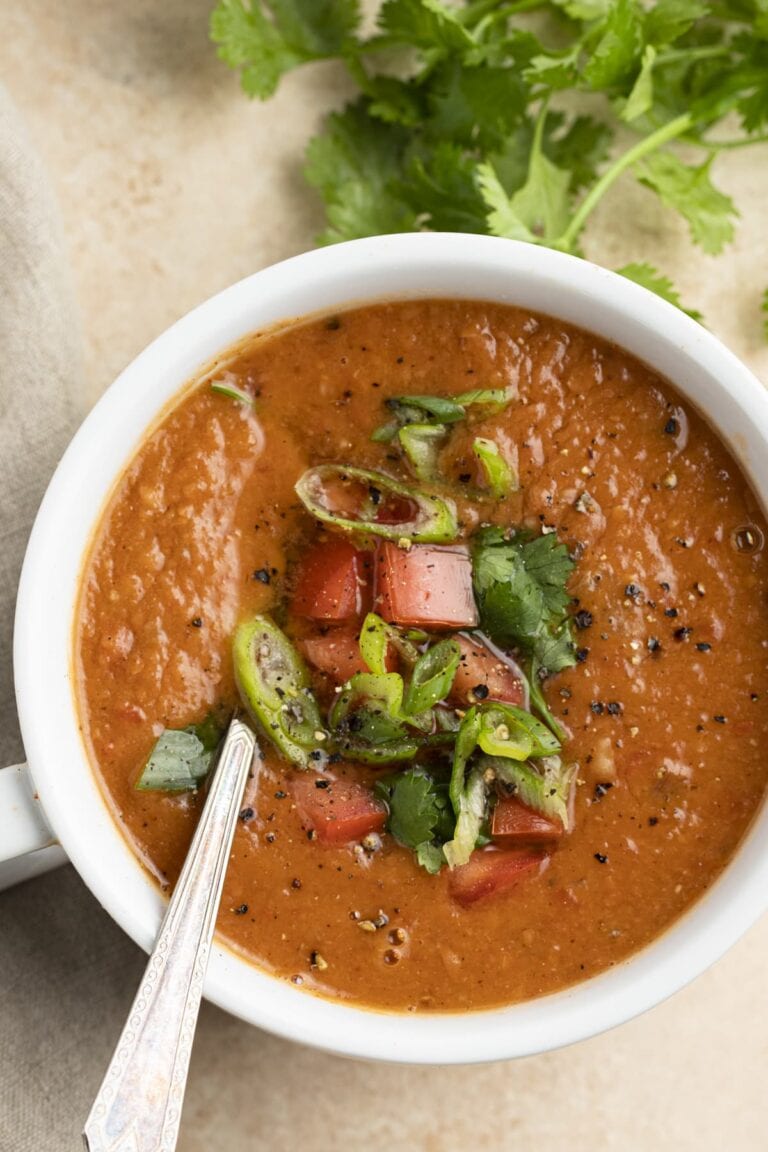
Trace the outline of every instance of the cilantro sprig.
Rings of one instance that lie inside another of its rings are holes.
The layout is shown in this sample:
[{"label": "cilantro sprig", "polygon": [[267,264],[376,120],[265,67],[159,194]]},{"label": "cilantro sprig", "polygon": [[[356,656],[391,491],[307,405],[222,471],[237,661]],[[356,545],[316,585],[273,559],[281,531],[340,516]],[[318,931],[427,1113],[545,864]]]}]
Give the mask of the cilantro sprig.
[{"label": "cilantro sprig", "polygon": [[[441,0],[387,0],[379,7],[375,30],[364,31],[359,0],[219,0],[211,19],[211,32],[223,61],[240,72],[243,88],[251,97],[269,98],[286,72],[318,59],[338,59],[359,88],[359,98],[327,117],[323,131],[310,141],[304,175],[324,200],[327,224],[319,240],[328,243],[379,233],[424,229],[490,233],[581,254],[588,220],[621,177],[634,177],[686,220],[693,243],[715,255],[733,238],[737,208],[712,180],[712,162],[721,151],[768,140],[768,8],[764,0],[660,0],[650,6],[638,0],[470,0],[452,5]],[[648,262],[645,251],[619,272],[681,307],[679,295],[667,277]],[[611,196],[617,212],[623,211],[620,196]]]}]

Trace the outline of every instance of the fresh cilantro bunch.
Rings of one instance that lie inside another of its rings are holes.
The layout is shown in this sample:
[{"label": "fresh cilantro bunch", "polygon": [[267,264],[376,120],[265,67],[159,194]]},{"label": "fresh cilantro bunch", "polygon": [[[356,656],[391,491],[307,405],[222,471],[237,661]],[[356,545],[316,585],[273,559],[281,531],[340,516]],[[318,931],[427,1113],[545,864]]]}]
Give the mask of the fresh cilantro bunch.
[{"label": "fresh cilantro bunch", "polygon": [[[593,211],[622,173],[629,172],[687,220],[692,240],[706,252],[717,255],[732,238],[737,211],[731,199],[713,184],[709,170],[717,153],[768,139],[768,0],[662,0],[650,4],[635,0],[467,0],[453,5],[436,0],[387,0],[379,6],[375,31],[364,34],[359,0],[219,0],[211,19],[211,33],[223,61],[240,71],[244,91],[263,100],[271,96],[285,73],[309,61],[336,58],[344,65],[361,91],[358,99],[328,117],[323,132],[309,142],[305,175],[325,201],[327,225],[319,241],[329,243],[373,234],[424,229],[489,233],[580,254],[583,231]],[[679,294],[666,276],[643,259],[618,271],[680,306]]]}]

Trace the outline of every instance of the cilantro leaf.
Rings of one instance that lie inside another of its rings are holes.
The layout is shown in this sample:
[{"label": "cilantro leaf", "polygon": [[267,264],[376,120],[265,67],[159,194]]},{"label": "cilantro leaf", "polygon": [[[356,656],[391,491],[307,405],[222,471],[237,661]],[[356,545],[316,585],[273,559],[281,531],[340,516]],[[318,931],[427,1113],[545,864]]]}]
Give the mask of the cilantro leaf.
[{"label": "cilantro leaf", "polygon": [[665,203],[679,211],[688,222],[692,238],[707,253],[716,254],[734,238],[733,218],[737,213],[731,198],[718,190],[711,182],[709,174],[711,159],[696,167],[687,166],[671,152],[665,151],[646,158],[641,167],[640,182],[653,189]]},{"label": "cilantro leaf", "polygon": [[386,0],[379,14],[378,22],[385,36],[394,41],[428,50],[466,50],[474,47],[475,41],[459,19],[457,12],[437,0]]},{"label": "cilantro leaf", "polygon": [[210,17],[211,38],[219,45],[219,57],[231,67],[240,70],[242,87],[247,94],[265,99],[271,96],[285,73],[306,62],[333,56],[345,49],[359,23],[359,0],[253,0],[248,5],[242,0],[219,0]]},{"label": "cilantro leaf", "polygon": [[642,11],[637,0],[614,0],[600,30],[600,35],[583,70],[583,77],[589,87],[595,90],[607,90],[631,73],[642,48]]},{"label": "cilantro leaf", "polygon": [[489,210],[487,219],[489,231],[494,235],[537,243],[555,242],[566,228],[569,217],[569,201],[570,173],[557,167],[541,150],[532,154],[526,182],[512,197],[508,197],[491,164],[479,164],[477,170],[477,179],[481,194]]},{"label": "cilantro leaf", "polygon": [[370,120],[363,105],[359,102],[329,116],[324,134],[314,137],[308,146],[305,174],[309,183],[320,190],[326,202],[328,227],[320,237],[322,244],[377,234],[411,230],[416,224],[416,215],[397,193],[396,181],[402,178],[402,156],[407,137],[401,126],[381,124],[375,133],[370,130]]},{"label": "cilantro leaf", "polygon": [[415,851],[418,862],[430,872],[437,872],[445,861],[442,852],[441,844],[452,837],[455,822],[449,798],[447,781],[439,780],[422,768],[415,767],[377,780],[375,791],[387,803],[389,810],[387,828],[398,842]]},{"label": "cilantro leaf", "polygon": [[696,310],[685,307],[681,301],[679,294],[669,278],[657,270],[647,262],[630,263],[617,270],[618,274],[648,289],[687,313],[692,318],[698,321],[702,321],[702,314]]},{"label": "cilantro leaf", "polygon": [[657,46],[673,43],[687,32],[695,22],[709,15],[712,5],[696,0],[658,0],[649,9],[645,17],[645,34],[648,41]]},{"label": "cilantro leaf", "polygon": [[532,656],[548,674],[575,663],[574,648],[566,612],[570,599],[565,586],[574,566],[564,545],[552,533],[526,541],[504,539],[497,531],[480,533],[473,555],[475,593],[479,608],[482,629],[501,646],[515,647]]}]

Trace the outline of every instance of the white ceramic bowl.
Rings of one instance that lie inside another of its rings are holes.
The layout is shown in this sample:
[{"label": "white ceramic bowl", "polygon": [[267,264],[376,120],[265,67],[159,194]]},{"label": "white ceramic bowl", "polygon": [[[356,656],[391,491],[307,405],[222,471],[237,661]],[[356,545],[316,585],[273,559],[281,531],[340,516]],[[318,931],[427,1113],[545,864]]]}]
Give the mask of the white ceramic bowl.
[{"label": "white ceramic bowl", "polygon": [[[163,406],[215,355],[246,334],[285,319],[387,298],[454,297],[495,300],[549,313],[617,343],[669,378],[708,418],[739,459],[764,505],[768,503],[768,397],[752,374],[708,332],[669,304],[623,278],[573,257],[512,241],[452,234],[417,234],[371,238],[308,253],[257,273],[207,301],[163,334],[122,373],[85,421],[60,464],[43,501],[28,548],[18,600],[15,646],[16,685],[23,737],[33,779],[53,831],[88,886],[113,917],[144,949],[150,949],[164,909],[161,895],[136,860],[105,805],[84,753],[73,703],[71,632],[83,556],[107,496]],[[348,1056],[418,1063],[463,1063],[521,1056],[564,1045],[617,1025],[664,999],[701,972],[731,946],[768,905],[768,809],[764,806],[731,864],[704,898],[653,944],[615,969],[561,993],[505,1009],[458,1015],[394,1015],[365,1010],[316,998],[258,970],[220,946],[214,949],[205,986],[205,995],[221,1007],[273,1033]]]}]

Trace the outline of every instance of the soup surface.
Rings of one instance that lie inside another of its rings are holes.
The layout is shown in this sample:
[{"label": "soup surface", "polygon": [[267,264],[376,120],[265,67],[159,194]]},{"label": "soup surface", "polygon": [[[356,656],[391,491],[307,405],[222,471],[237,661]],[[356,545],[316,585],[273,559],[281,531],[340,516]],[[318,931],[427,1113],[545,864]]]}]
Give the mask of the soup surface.
[{"label": "soup surface", "polygon": [[[370,435],[388,419],[387,398],[417,395],[457,396],[471,389],[509,389],[506,407],[479,406],[440,439],[438,486],[457,506],[460,539],[474,537],[483,522],[553,535],[576,560],[568,584],[576,662],[543,681],[544,697],[566,736],[560,756],[576,769],[568,831],[516,851],[537,865],[521,869],[515,882],[461,890],[447,865],[432,875],[382,826],[345,844],[316,835],[299,797],[306,780],[261,734],[262,761],[248,782],[217,925],[228,943],[264,969],[314,992],[394,1011],[471,1010],[517,1001],[561,989],[614,965],[655,937],[703,893],[727,862],[762,799],[768,770],[761,739],[768,726],[765,530],[762,514],[737,465],[716,435],[667,382],[623,351],[556,320],[500,305],[457,301],[422,301],[370,306],[251,339],[224,358],[214,378],[248,392],[253,404],[211,389],[209,377],[185,395],[142,446],[107,508],[84,572],[76,645],[82,731],[113,813],[145,866],[164,888],[175,883],[204,798],[204,788],[176,793],[135,788],[161,732],[230,714],[238,704],[231,641],[238,623],[269,612],[298,646],[349,635],[348,627],[318,623],[295,611],[298,579],[308,549],[343,539],[311,516],[293,488],[306,469],[328,462],[376,470],[414,486],[404,455]],[[478,477],[475,438],[493,441],[519,479],[519,489],[496,500]],[[341,761],[320,764],[339,791],[345,778],[368,785],[392,769]],[[339,696],[326,662],[312,677],[323,710]],[[458,719],[483,696],[483,685],[458,708]],[[357,572],[363,594],[375,576]]]}]

